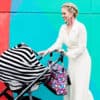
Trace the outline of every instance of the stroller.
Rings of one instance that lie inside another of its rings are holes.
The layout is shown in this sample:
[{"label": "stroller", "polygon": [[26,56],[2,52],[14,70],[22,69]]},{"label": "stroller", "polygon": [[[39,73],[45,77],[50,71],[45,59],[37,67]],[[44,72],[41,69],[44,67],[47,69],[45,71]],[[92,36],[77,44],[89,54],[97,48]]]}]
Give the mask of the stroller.
[{"label": "stroller", "polygon": [[[36,56],[40,56],[38,54],[25,44],[20,44],[15,47],[11,49],[6,50],[0,57],[0,80],[4,81],[7,85],[7,87],[9,87],[13,92],[17,92],[18,94],[18,96],[14,99],[11,100],[42,100],[36,97],[32,97],[31,95],[31,91],[35,91],[34,90],[34,87],[38,86],[41,83],[48,78],[49,75],[50,77],[50,67],[46,67],[41,64],[40,61],[43,57],[44,56],[41,56],[37,58]],[[57,60],[56,60],[54,64],[55,64],[61,60],[63,56],[62,52],[60,56]],[[26,97],[22,95],[26,93],[27,91],[29,94],[28,98],[26,98]],[[49,54],[52,55],[52,54],[53,53]],[[12,99],[7,99],[10,100]],[[32,89],[33,86],[33,90]],[[1,92],[0,94],[2,94]]]}]

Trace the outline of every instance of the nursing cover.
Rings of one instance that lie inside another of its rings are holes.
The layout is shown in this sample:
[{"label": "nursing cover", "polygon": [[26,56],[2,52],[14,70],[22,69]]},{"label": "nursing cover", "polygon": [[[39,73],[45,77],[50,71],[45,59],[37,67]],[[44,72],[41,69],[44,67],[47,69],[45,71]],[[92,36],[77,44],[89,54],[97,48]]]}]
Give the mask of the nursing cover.
[{"label": "nursing cover", "polygon": [[[4,82],[8,83],[12,86],[17,88],[23,85],[21,84],[24,83],[29,83],[36,79],[36,78],[47,68],[43,66],[36,57],[35,53],[30,47],[25,44],[20,44],[15,47],[7,50],[2,54],[1,53],[0,60],[0,80],[4,81]],[[49,75],[49,70],[47,73],[40,78],[40,80],[45,79],[46,76]]]}]

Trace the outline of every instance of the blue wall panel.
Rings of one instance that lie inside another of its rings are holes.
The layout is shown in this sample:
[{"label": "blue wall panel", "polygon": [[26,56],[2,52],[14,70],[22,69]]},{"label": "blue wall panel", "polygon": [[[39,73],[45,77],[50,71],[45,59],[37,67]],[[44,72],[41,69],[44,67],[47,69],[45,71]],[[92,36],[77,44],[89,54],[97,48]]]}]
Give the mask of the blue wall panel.
[{"label": "blue wall panel", "polygon": [[[54,0],[49,0],[51,1],[43,0],[12,0],[12,4],[11,11],[16,11],[16,13],[11,13],[10,26],[10,47],[11,47],[20,42],[24,42],[28,44],[34,49],[37,51],[39,51],[48,48],[55,40],[58,34],[60,26],[63,22],[63,19],[61,18],[60,9],[63,3],[67,1],[65,0],[60,0],[62,1]],[[78,6],[80,13],[78,17],[79,20],[85,24],[87,29],[88,35],[88,47],[92,60],[92,66],[91,79],[90,88],[94,94],[95,100],[99,100],[100,96],[99,97],[100,91],[100,81],[99,76],[100,70],[99,65],[100,67],[100,60],[99,62],[100,55],[99,51],[100,51],[99,43],[100,39],[99,40],[100,34],[99,26],[100,22],[100,4],[99,0],[66,0],[73,2]],[[60,97],[53,94],[49,91],[43,86],[41,86],[39,90],[33,93],[33,94],[42,98],[45,100],[46,96],[47,97],[49,98],[46,100],[62,100],[62,96],[60,96]],[[43,93],[48,93],[46,94]]]},{"label": "blue wall panel", "polygon": [[92,0],[92,12],[98,14],[100,14],[100,1],[98,0]]}]

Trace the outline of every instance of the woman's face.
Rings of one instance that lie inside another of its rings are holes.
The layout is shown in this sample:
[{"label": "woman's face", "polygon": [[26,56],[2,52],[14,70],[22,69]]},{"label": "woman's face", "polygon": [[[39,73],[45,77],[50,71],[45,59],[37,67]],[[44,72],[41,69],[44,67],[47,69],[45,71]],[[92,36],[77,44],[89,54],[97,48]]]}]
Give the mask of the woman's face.
[{"label": "woman's face", "polygon": [[65,22],[69,22],[73,16],[73,13],[69,12],[67,8],[68,7],[62,7],[62,16]]}]

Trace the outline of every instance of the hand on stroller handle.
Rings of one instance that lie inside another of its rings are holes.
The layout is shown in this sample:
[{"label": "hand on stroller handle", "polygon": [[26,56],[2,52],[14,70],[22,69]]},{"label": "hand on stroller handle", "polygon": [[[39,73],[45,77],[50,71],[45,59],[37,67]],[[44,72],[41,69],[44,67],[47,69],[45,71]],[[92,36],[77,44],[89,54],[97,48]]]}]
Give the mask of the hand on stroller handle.
[{"label": "hand on stroller handle", "polygon": [[65,51],[62,49],[56,49],[52,51],[46,50],[38,52],[38,55],[43,56],[45,56],[50,53],[57,52],[61,53],[65,55]]},{"label": "hand on stroller handle", "polygon": [[56,49],[52,51],[47,50],[38,52],[39,57],[40,56],[38,60],[40,60],[46,56],[46,55],[50,54],[50,57],[52,57],[53,53],[56,52],[60,53],[60,56],[59,58],[60,60],[61,56],[65,56],[65,51],[62,49]]}]

